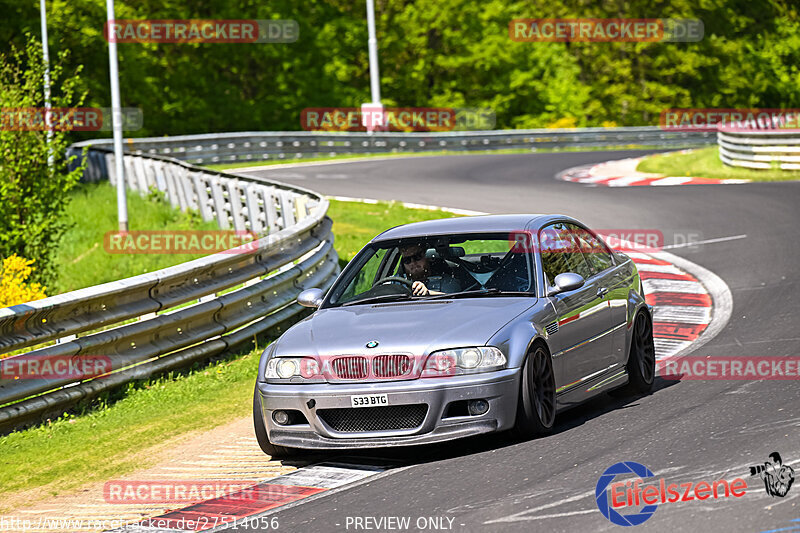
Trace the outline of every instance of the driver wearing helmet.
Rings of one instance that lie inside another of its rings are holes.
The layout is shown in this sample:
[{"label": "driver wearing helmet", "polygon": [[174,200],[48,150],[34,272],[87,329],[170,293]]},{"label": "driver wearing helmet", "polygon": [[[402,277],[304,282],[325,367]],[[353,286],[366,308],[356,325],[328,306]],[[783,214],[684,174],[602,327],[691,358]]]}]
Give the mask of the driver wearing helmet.
[{"label": "driver wearing helmet", "polygon": [[429,259],[426,255],[426,248],[420,244],[409,244],[400,247],[401,259],[404,274],[413,281],[411,288],[414,296],[434,295],[460,291],[460,284],[444,261],[436,261]]}]

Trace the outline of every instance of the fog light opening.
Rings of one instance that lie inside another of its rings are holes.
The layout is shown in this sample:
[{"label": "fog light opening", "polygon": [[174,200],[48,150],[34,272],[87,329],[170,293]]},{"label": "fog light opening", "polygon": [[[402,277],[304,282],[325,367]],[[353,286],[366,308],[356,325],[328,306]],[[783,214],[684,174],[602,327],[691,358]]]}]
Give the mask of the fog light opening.
[{"label": "fog light opening", "polygon": [[284,425],[288,424],[290,418],[288,412],[281,410],[277,410],[273,412],[272,417],[275,422],[280,425]]},{"label": "fog light opening", "polygon": [[489,403],[484,399],[479,399],[477,400],[470,400],[468,404],[468,410],[470,415],[474,416],[483,415],[488,411],[489,407]]}]

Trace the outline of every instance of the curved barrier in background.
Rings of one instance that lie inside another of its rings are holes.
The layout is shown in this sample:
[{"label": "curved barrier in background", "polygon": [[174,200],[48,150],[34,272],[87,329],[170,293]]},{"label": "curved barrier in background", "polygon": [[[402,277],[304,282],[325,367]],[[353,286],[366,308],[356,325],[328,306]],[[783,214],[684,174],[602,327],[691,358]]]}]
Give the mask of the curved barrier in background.
[{"label": "curved barrier in background", "polygon": [[[661,146],[678,148],[715,143],[715,132],[670,130],[653,127],[554,129],[429,132],[322,133],[301,131],[287,132],[242,132],[125,139],[125,149],[132,153],[148,155],[164,155],[199,164],[291,159],[307,157],[349,154],[353,155],[375,153],[441,151],[477,151],[511,149],[544,149],[569,147],[584,148],[635,145]],[[112,148],[112,140],[94,140],[78,144],[97,147]]]},{"label": "curved barrier in background", "polygon": [[[30,361],[67,360],[79,367],[83,360],[101,357],[110,364],[110,372],[88,379],[66,375],[27,379],[0,372],[0,428],[7,429],[58,412],[84,399],[121,384],[212,357],[253,339],[255,335],[278,333],[307,312],[294,301],[303,288],[330,287],[339,271],[338,258],[333,246],[332,221],[326,216],[328,201],[316,193],[302,188],[203,169],[171,158],[125,154],[126,181],[133,190],[147,191],[153,188],[162,191],[173,205],[182,209],[197,209],[205,220],[216,220],[220,228],[255,232],[260,238],[247,246],[247,251],[219,253],[165,269],[0,310],[0,355],[33,346],[34,350],[0,360],[3,370],[20,368]],[[91,149],[84,178],[93,181],[109,177],[113,184],[113,154],[104,149]],[[70,148],[73,154],[82,147],[78,145]]]},{"label": "curved barrier in background", "polygon": [[721,128],[718,133],[719,156],[723,163],[730,166],[743,167],[755,169],[767,169],[778,168],[784,170],[800,170],[800,129],[759,129]]}]

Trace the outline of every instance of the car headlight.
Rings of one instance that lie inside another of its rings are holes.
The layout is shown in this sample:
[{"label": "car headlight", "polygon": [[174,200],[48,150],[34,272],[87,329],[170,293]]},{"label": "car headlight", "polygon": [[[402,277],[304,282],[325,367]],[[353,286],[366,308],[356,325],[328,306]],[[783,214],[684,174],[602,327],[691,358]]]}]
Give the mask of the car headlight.
[{"label": "car headlight", "polygon": [[495,347],[470,347],[464,348],[436,351],[429,355],[422,373],[422,377],[438,377],[452,375],[493,371],[505,368],[507,361],[502,351]]},{"label": "car headlight", "polygon": [[270,379],[289,380],[293,378],[301,378],[308,379],[319,378],[320,374],[318,362],[314,358],[306,357],[272,357],[267,361],[265,373],[265,378]]}]

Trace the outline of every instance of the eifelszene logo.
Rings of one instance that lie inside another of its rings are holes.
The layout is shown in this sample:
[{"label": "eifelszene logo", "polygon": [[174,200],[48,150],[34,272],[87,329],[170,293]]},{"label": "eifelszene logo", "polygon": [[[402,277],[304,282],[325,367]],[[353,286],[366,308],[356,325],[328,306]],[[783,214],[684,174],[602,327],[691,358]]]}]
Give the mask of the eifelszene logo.
[{"label": "eifelszene logo", "polygon": [[773,452],[768,456],[769,460],[760,465],[750,466],[750,476],[759,476],[764,481],[765,487],[765,491],[771,496],[783,497],[788,493],[795,478],[793,469],[789,466],[783,464],[781,456],[778,452]]},{"label": "eifelszene logo", "polygon": [[623,515],[614,509],[616,501],[613,497],[609,503],[609,493],[607,489],[618,475],[633,474],[642,479],[651,478],[655,475],[644,465],[634,462],[619,462],[606,469],[598,480],[595,493],[598,507],[603,515],[614,524],[625,526],[631,526],[643,523],[653,515],[657,508],[657,504],[646,505],[639,512]]},{"label": "eifelszene logo", "polygon": [[[656,479],[646,485],[641,482],[645,479],[655,478],[653,472],[643,465],[635,462],[628,461],[613,464],[599,478],[596,487],[596,502],[601,513],[612,523],[623,526],[632,526],[644,523],[655,513],[659,504],[734,497],[739,499],[747,493],[747,482],[740,477],[729,481],[724,479],[712,480],[704,480],[697,482],[668,483],[664,478]],[[627,507],[635,511],[628,514],[621,514],[621,510]],[[619,475],[628,479],[614,481]]]}]

